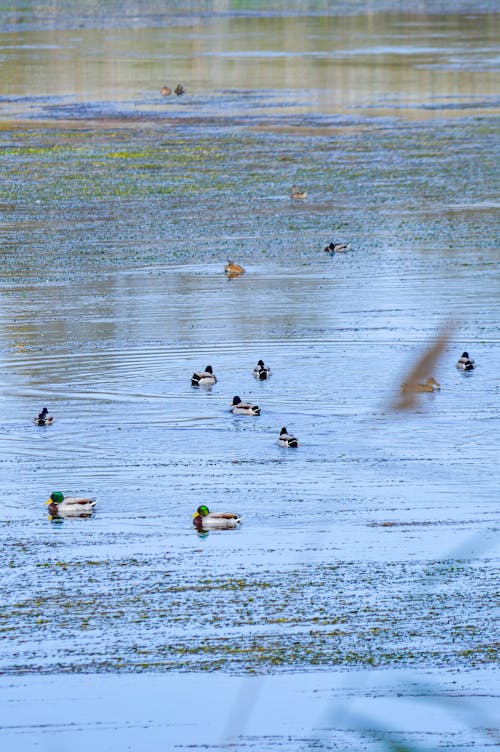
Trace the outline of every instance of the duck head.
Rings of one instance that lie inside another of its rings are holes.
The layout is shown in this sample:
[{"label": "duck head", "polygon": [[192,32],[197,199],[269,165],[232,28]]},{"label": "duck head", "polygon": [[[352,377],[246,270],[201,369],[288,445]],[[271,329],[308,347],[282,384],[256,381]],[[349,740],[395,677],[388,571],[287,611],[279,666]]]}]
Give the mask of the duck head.
[{"label": "duck head", "polygon": [[280,436],[284,434],[285,434],[289,433],[287,432],[287,428],[286,427],[282,427],[280,432]]},{"label": "duck head", "polygon": [[264,364],[263,360],[259,360],[257,365],[262,368],[263,366],[264,368]]},{"label": "duck head", "polygon": [[207,365],[205,369],[205,372],[208,373],[213,374],[213,370],[211,365]]},{"label": "duck head", "polygon": [[464,351],[462,354],[461,358],[469,359],[469,355],[468,352]]},{"label": "duck head", "polygon": [[241,398],[238,396],[234,396],[233,399],[232,405],[237,405],[241,403]]},{"label": "duck head", "polygon": [[57,505],[61,503],[64,499],[64,497],[63,493],[59,491],[54,491],[51,495],[49,499],[46,503],[46,505],[56,504]]}]

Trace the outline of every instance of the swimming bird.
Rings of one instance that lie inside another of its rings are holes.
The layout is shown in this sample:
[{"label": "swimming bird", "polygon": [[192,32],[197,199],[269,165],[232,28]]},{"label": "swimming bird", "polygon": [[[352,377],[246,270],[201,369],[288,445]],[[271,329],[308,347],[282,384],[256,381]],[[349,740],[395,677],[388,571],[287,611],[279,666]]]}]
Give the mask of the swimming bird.
[{"label": "swimming bird", "polygon": [[183,95],[185,93],[185,89],[183,85],[179,84],[178,84],[174,90],[176,95],[179,96]]},{"label": "swimming bird", "polygon": [[50,425],[54,422],[54,418],[48,415],[48,411],[45,406],[42,410],[34,420],[34,423],[39,426],[43,426]]},{"label": "swimming bird", "polygon": [[468,352],[464,351],[460,357],[457,362],[457,368],[467,371],[472,371],[475,367],[475,361],[469,357]]},{"label": "swimming bird", "polygon": [[172,91],[168,86],[163,86],[160,91],[161,95],[166,96],[167,96],[171,95]]},{"label": "swimming bird", "polygon": [[213,372],[212,365],[207,365],[205,371],[197,373],[193,373],[191,380],[191,386],[210,386],[216,383],[217,379]]},{"label": "swimming bird", "polygon": [[228,259],[228,262],[224,269],[225,273],[229,278],[233,278],[245,273],[245,269],[240,265],[235,263]]},{"label": "swimming bird", "polygon": [[210,512],[206,505],[200,505],[192,516],[194,526],[199,530],[222,529],[233,529],[242,522],[243,517],[237,514],[224,512]]},{"label": "swimming bird", "polygon": [[257,416],[260,415],[260,410],[259,406],[253,404],[248,402],[242,402],[239,396],[234,396],[231,409],[234,414],[240,414],[253,415]]},{"label": "swimming bird", "polygon": [[307,196],[307,191],[303,190],[301,190],[295,185],[294,184],[291,188],[290,195],[291,199],[305,199]]},{"label": "swimming bird", "polygon": [[405,382],[401,386],[402,392],[413,392],[415,393],[432,392],[439,390],[441,388],[439,383],[432,377],[429,377],[425,383],[419,383],[409,384]]},{"label": "swimming bird", "polygon": [[286,427],[282,427],[278,441],[278,445],[285,447],[291,447],[295,448],[299,446],[297,438],[289,434],[288,433]]},{"label": "swimming bird", "polygon": [[54,491],[51,495],[47,503],[49,514],[53,517],[90,516],[96,503],[96,499],[88,498],[65,497],[61,491]]},{"label": "swimming bird", "polygon": [[253,375],[256,379],[261,380],[267,380],[270,376],[272,372],[270,367],[264,364],[263,360],[259,360],[257,365],[253,368]]},{"label": "swimming bird", "polygon": [[351,245],[350,243],[339,243],[331,242],[325,247],[324,251],[330,253],[335,253],[344,252],[350,249]]}]

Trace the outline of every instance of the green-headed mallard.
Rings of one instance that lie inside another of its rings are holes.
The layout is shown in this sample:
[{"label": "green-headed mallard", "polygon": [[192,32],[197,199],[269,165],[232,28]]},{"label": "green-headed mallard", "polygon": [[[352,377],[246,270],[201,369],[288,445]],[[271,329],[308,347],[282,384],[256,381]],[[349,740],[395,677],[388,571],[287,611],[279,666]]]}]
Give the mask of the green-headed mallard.
[{"label": "green-headed mallard", "polygon": [[290,195],[291,199],[305,199],[307,196],[307,191],[303,190],[301,190],[295,185],[294,184],[291,188]]},{"label": "green-headed mallard", "polygon": [[222,529],[234,529],[242,521],[243,517],[237,514],[224,512],[210,512],[206,505],[200,505],[192,516],[194,526],[199,530]]},{"label": "green-headed mallard", "polygon": [[176,95],[179,96],[183,95],[185,93],[185,89],[183,85],[179,84],[178,84],[174,90]]},{"label": "green-headed mallard", "polygon": [[239,396],[234,396],[231,408],[234,415],[239,414],[252,415],[256,416],[260,415],[260,407],[251,403],[242,401]]},{"label": "green-headed mallard", "polygon": [[56,491],[51,494],[49,499],[46,503],[49,513],[52,517],[90,516],[96,503],[96,500],[92,498],[72,497],[65,497],[61,491]]},{"label": "green-headed mallard", "polygon": [[257,364],[253,370],[253,375],[256,379],[261,380],[267,380],[270,376],[272,372],[270,367],[264,364],[263,360],[259,360]]},{"label": "green-headed mallard", "polygon": [[457,368],[467,371],[473,370],[475,366],[474,360],[470,358],[468,352],[464,351],[460,357],[457,362]]},{"label": "green-headed mallard", "polygon": [[191,378],[191,386],[210,386],[216,383],[217,379],[213,372],[212,365],[207,365],[205,371],[193,374]]},{"label": "green-headed mallard", "polygon": [[34,423],[39,426],[43,426],[50,425],[54,422],[54,418],[48,415],[48,410],[45,406],[42,410],[34,420]]},{"label": "green-headed mallard", "polygon": [[285,447],[291,447],[295,448],[299,446],[297,438],[289,434],[288,433],[286,427],[282,427],[278,440],[278,445]]}]

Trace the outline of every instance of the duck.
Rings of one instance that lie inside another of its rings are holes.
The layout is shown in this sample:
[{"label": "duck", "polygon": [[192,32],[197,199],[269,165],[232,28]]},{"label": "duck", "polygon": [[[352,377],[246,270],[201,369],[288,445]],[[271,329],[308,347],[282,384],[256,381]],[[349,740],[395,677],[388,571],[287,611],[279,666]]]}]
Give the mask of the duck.
[{"label": "duck", "polygon": [[172,90],[167,86],[163,86],[160,91],[160,94],[163,96],[168,96],[172,94]]},{"label": "duck", "polygon": [[303,190],[300,190],[296,185],[292,185],[291,189],[290,194],[291,199],[305,199],[307,196],[307,191]]},{"label": "duck", "polygon": [[285,447],[291,447],[295,448],[299,446],[297,438],[289,434],[286,427],[282,427],[279,437],[278,442],[279,445]]},{"label": "duck", "polygon": [[203,504],[198,507],[196,511],[192,516],[193,524],[199,531],[203,530],[218,529],[222,530],[227,529],[234,529],[240,524],[243,519],[241,515],[225,512],[210,512],[208,506]]},{"label": "duck", "polygon": [[183,95],[185,93],[185,89],[183,85],[179,84],[178,84],[174,90],[176,95],[179,96]]},{"label": "duck", "polygon": [[251,403],[247,402],[242,402],[239,396],[234,396],[231,408],[233,414],[240,414],[253,415],[257,416],[260,415],[260,407]]},{"label": "duck", "polygon": [[433,392],[438,390],[441,388],[439,383],[433,377],[429,377],[425,383],[417,383],[413,384],[403,383],[401,387],[402,392],[416,392],[414,393]]},{"label": "duck", "polygon": [[266,380],[271,376],[272,372],[270,367],[264,364],[263,360],[259,360],[257,364],[253,370],[253,375],[256,379],[261,380]]},{"label": "duck", "polygon": [[468,352],[464,351],[460,357],[457,362],[457,368],[467,371],[472,371],[475,367],[475,361],[471,358],[469,356]]},{"label": "duck", "polygon": [[54,418],[48,415],[48,410],[45,406],[42,410],[34,420],[35,425],[42,426],[50,425],[54,422]]},{"label": "duck", "polygon": [[63,493],[59,491],[54,491],[46,503],[51,517],[63,517],[88,516],[91,514],[96,503],[96,500],[92,498],[72,497],[65,497]]},{"label": "duck", "polygon": [[191,386],[210,386],[216,383],[217,379],[213,372],[212,365],[207,365],[205,371],[197,373],[193,373],[191,380]]},{"label": "duck", "polygon": [[350,243],[339,243],[331,242],[325,247],[324,251],[330,253],[334,253],[345,252],[350,249],[351,245]]},{"label": "duck", "polygon": [[227,264],[224,269],[225,274],[230,278],[233,278],[241,275],[245,273],[245,269],[240,265],[235,263],[228,259]]}]

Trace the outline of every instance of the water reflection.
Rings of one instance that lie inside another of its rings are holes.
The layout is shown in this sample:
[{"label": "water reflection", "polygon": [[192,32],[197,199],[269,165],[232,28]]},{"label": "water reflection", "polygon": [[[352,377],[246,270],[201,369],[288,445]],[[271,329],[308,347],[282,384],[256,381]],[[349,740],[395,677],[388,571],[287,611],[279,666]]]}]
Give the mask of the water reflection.
[{"label": "water reflection", "polygon": [[[0,34],[0,46],[3,57],[0,80],[4,95],[3,112],[40,112],[78,116],[73,103],[114,102],[107,114],[117,114],[123,109],[169,117],[240,111],[275,113],[293,112],[338,113],[369,107],[375,111],[396,108],[415,108],[432,103],[440,108],[454,106],[466,98],[468,107],[497,107],[496,44],[499,18],[495,15],[442,15],[422,16],[373,14],[346,17],[324,15],[263,17],[187,16],[171,26],[158,21],[158,28],[116,29],[112,32],[93,29],[12,32]],[[187,94],[182,101],[162,98],[160,90],[165,78],[186,83]],[[429,117],[424,110],[418,117]]]}]

